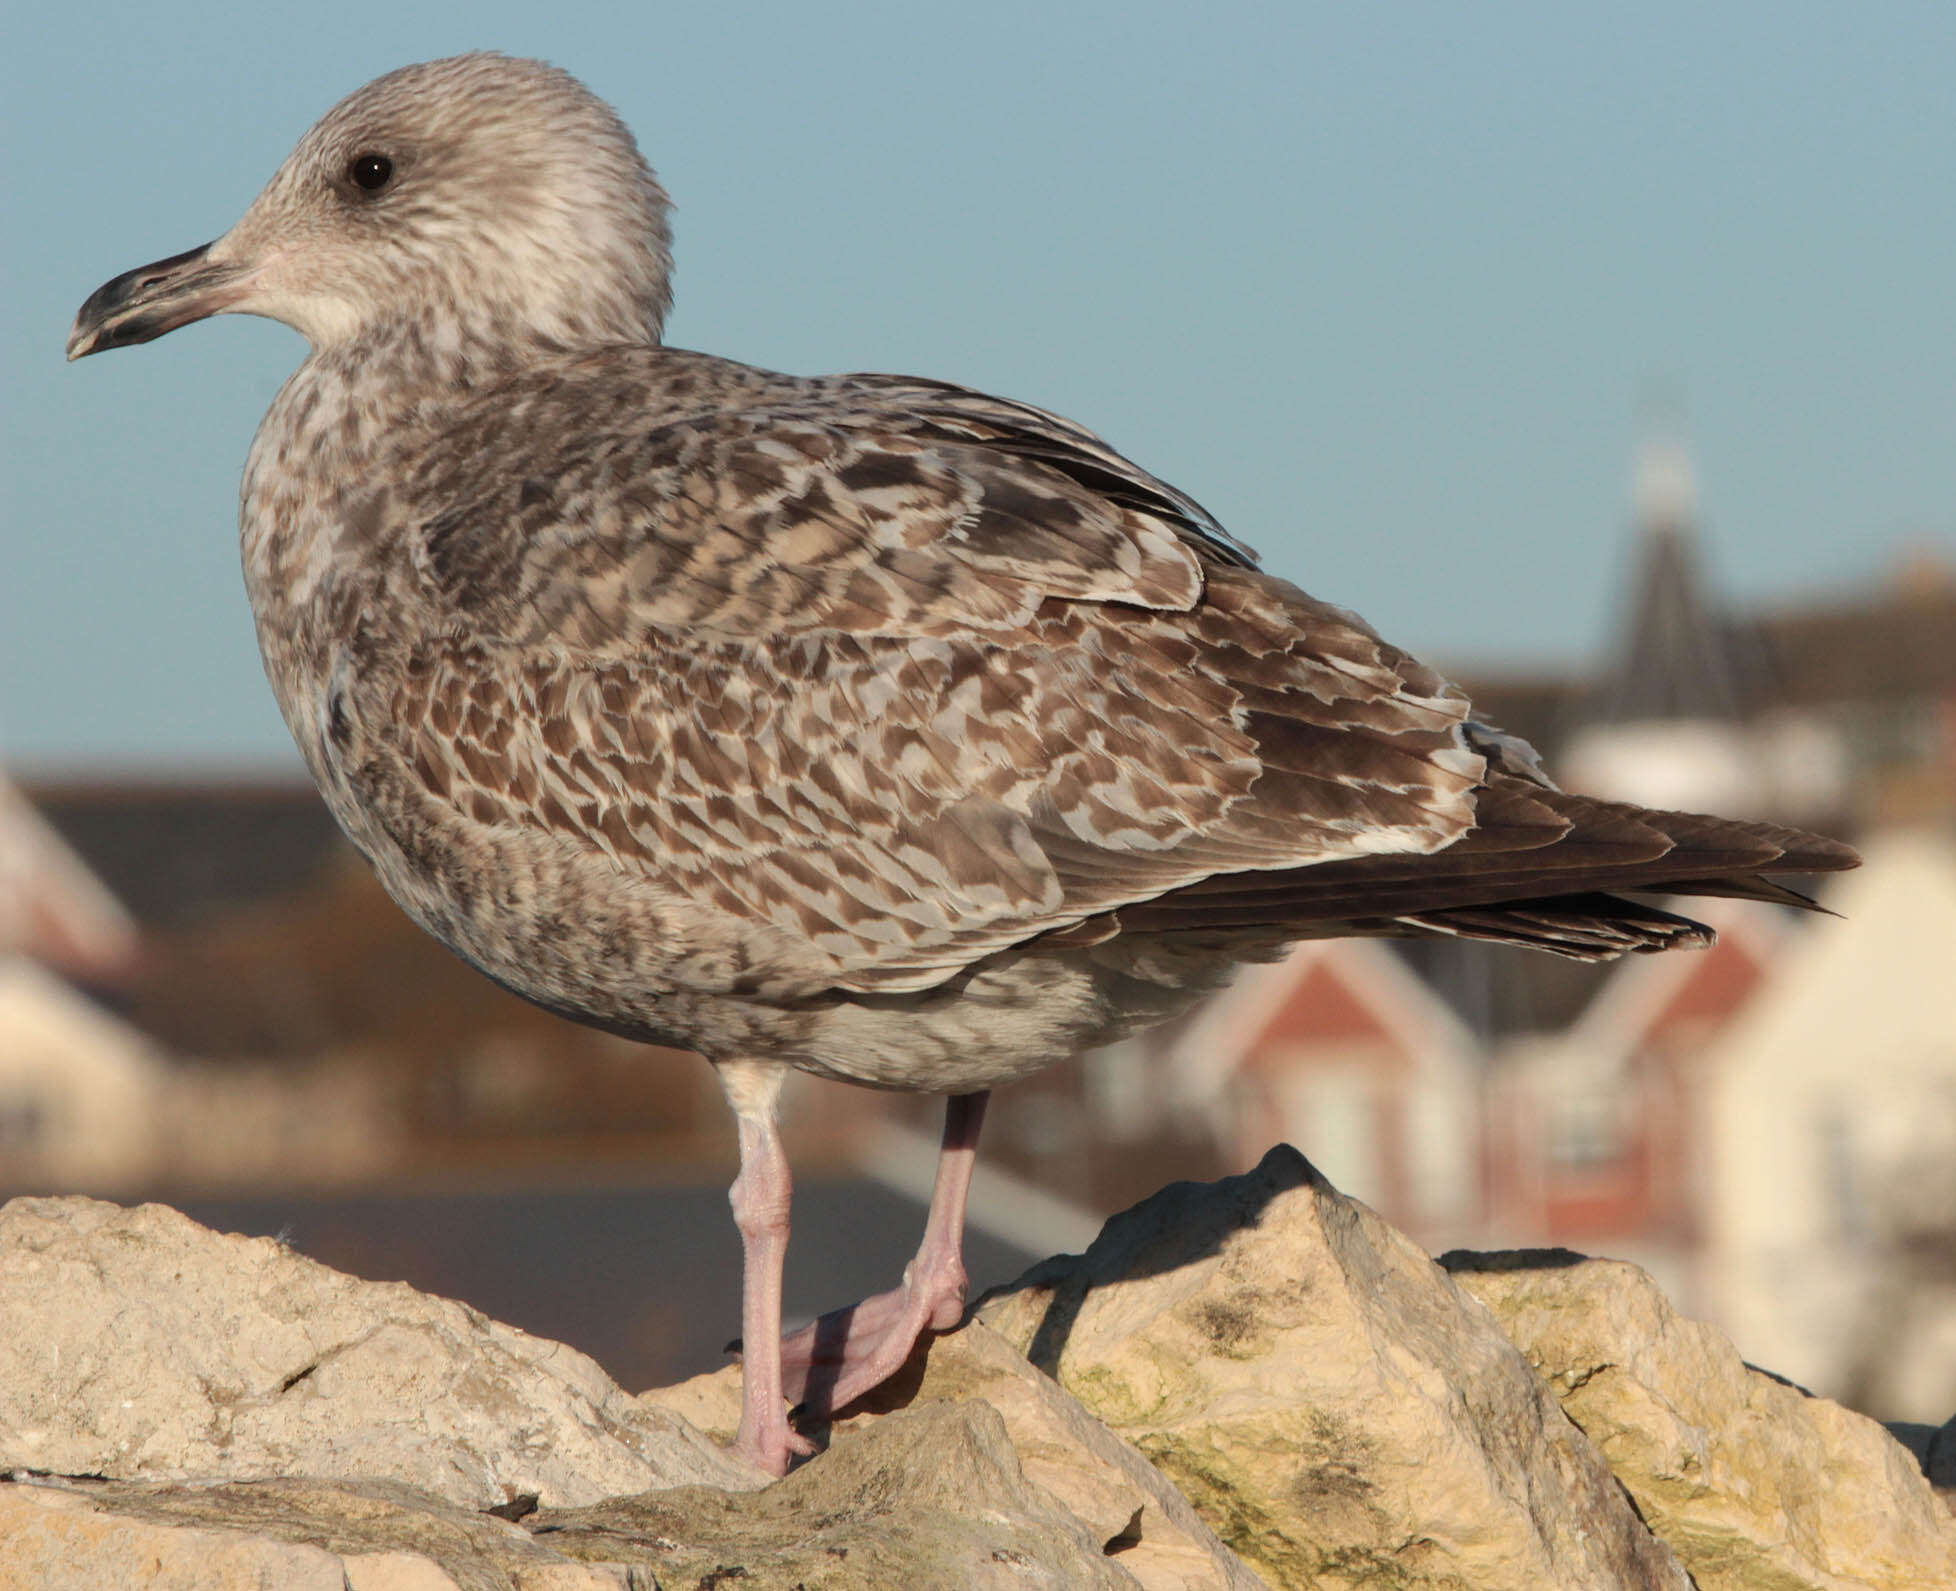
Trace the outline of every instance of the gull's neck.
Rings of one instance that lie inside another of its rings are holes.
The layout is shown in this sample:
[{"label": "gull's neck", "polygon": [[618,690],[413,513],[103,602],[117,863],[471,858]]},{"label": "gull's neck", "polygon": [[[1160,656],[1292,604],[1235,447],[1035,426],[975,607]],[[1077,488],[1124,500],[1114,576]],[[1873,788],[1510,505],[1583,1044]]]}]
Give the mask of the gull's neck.
[{"label": "gull's neck", "polygon": [[657,340],[649,332],[570,335],[526,326],[490,307],[459,315],[405,317],[378,323],[349,339],[311,353],[299,375],[311,368],[315,381],[360,392],[368,402],[385,405],[391,396],[411,403],[439,394],[470,396],[507,376],[545,361],[622,342]]},{"label": "gull's neck", "polygon": [[[283,486],[309,481],[322,490],[328,482],[346,482],[381,452],[401,452],[460,405],[522,370],[619,341],[618,337],[568,339],[515,324],[513,318],[481,308],[472,314],[389,319],[310,353],[281,390],[261,424],[248,462],[245,489],[247,507],[273,483],[254,479],[271,465]],[[652,336],[641,331],[639,340],[650,344]]]},{"label": "gull's neck", "polygon": [[369,502],[465,404],[515,371],[565,352],[546,339],[492,335],[490,327],[461,321],[404,320],[372,328],[309,354],[280,390],[256,432],[241,483],[240,532],[247,585],[263,624],[267,611],[303,603],[330,582],[331,566],[341,555],[337,526],[375,518]]}]

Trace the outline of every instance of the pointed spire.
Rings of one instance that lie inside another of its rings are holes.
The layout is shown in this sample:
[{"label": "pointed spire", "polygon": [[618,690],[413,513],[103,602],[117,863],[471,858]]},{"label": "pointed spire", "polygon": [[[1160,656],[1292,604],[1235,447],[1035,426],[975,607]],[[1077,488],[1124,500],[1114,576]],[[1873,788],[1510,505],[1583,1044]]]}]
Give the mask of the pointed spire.
[{"label": "pointed spire", "polygon": [[1675,404],[1647,405],[1634,471],[1632,496],[1637,525],[1635,568],[1624,591],[1612,663],[1599,684],[1586,716],[1592,724],[1690,720],[1737,721],[1745,713],[1744,673],[1730,628],[1721,618],[1705,582],[1698,546],[1698,497],[1695,473]]},{"label": "pointed spire", "polygon": [[1646,534],[1663,528],[1688,534],[1698,522],[1699,508],[1695,470],[1679,417],[1668,411],[1644,423],[1634,466],[1632,498],[1636,523]]}]

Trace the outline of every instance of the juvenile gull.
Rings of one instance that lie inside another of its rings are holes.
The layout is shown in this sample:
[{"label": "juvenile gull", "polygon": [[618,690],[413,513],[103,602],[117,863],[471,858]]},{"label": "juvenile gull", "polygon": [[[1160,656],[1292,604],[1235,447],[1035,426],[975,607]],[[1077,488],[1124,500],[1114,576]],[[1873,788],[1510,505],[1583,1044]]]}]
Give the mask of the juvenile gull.
[{"label": "juvenile gull", "polygon": [[[1348,614],[1266,574],[1202,507],[1066,418],[947,383],[884,375],[792,377],[660,345],[670,266],[665,195],[614,112],[556,68],[477,53],[389,73],[328,112],[223,238],[105,283],[78,314],[69,357],[146,341],[213,312],[258,313],[292,325],[312,346],[259,427],[242,482],[242,560],[266,669],[286,722],[335,817],[413,918],[492,979],[552,1011],[629,1037],[698,1050],[717,1070],[736,1115],[742,1166],[730,1194],[744,1249],[742,1452],[777,1474],[808,1447],[786,1407],[837,1408],[892,1373],[922,1332],[954,1324],[963,1308],[962,1207],[988,1090],[1183,1011],[1244,962],[1303,938],[1353,934],[1484,938],[1587,959],[1708,942],[1705,928],[1607,889],[1803,900],[1757,874],[1853,866],[1847,847],[1778,826],[1641,810],[1557,791],[1524,744],[1476,723],[1462,693]],[[899,1287],[781,1340],[778,1306],[791,1184],[774,1117],[788,1067],[847,1082],[949,1094],[941,1166],[922,1244]]]}]

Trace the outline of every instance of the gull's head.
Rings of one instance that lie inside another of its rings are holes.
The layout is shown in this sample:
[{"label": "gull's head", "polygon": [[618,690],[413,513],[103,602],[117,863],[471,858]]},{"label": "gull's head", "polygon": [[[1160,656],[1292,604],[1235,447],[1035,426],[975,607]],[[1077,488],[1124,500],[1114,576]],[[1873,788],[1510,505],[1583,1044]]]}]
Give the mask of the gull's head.
[{"label": "gull's head", "polygon": [[667,197],[616,114],[568,74],[543,63],[478,53],[406,67],[371,82],[334,107],[306,135],[236,225],[213,243],[118,276],[91,295],[78,314],[68,345],[69,358],[148,340],[215,313],[254,313],[290,324],[320,353],[374,333],[576,348],[657,339],[670,298]]}]

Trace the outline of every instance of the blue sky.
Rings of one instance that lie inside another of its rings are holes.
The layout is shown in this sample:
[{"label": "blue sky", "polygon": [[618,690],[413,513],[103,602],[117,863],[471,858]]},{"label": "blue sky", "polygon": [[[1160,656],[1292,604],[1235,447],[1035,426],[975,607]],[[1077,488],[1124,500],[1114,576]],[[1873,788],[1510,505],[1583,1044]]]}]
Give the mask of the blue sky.
[{"label": "blue sky", "polygon": [[1956,7],[1751,5],[745,5],[402,8],[366,2],[280,9],[214,4],[16,8],[0,79],[7,226],[0,324],[6,512],[0,523],[0,758],[25,771],[297,769],[259,671],[237,570],[234,493],[252,428],[304,345],[282,326],[229,317],[66,368],[60,346],[78,302],[107,276],[221,233],[318,113],[364,80],[403,62],[484,46],[556,60],[617,105],[678,201],[677,343],[792,370],[889,369],[955,378],[1070,412],[1209,504],[1276,569],[1443,666],[1578,660],[1598,644],[1626,555],[1627,476],[1640,396],[1657,389],[1681,400],[1700,469],[1716,573],[1750,599],[1878,580],[1908,541],[1956,549]]}]

